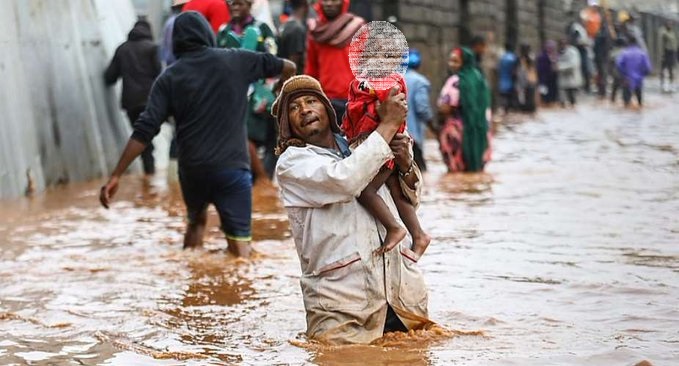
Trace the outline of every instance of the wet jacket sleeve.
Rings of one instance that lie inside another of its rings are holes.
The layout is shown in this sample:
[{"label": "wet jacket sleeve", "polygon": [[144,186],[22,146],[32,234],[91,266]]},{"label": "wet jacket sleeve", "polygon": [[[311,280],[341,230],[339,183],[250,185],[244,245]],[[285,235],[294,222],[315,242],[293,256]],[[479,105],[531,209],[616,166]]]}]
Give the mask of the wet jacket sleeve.
[{"label": "wet jacket sleeve", "polygon": [[133,133],[131,137],[136,140],[148,145],[159,132],[162,124],[167,118],[169,114],[169,100],[170,96],[166,81],[160,76],[153,85],[148,102],[145,109],[133,125]]},{"label": "wet jacket sleeve", "polygon": [[428,121],[433,118],[433,114],[431,106],[429,97],[430,87],[428,83],[425,82],[418,84],[416,89],[412,91],[414,95],[415,106],[414,107],[416,116],[419,120]]},{"label": "wet jacket sleeve", "polygon": [[403,178],[399,176],[399,181],[401,189],[404,195],[409,201],[416,209],[419,207],[420,200],[422,187],[422,179],[423,181],[421,170],[413,160],[413,174],[415,174],[416,180],[415,187],[411,187],[405,182]]},{"label": "wet jacket sleeve", "polygon": [[116,84],[115,83],[120,76],[121,75],[119,55],[119,49],[116,49],[114,56],[109,65],[105,71],[104,75],[105,83],[108,85]]},{"label": "wet jacket sleeve", "polygon": [[269,53],[255,52],[244,50],[239,50],[240,53],[239,58],[241,69],[243,71],[243,75],[247,75],[249,82],[253,82],[265,78],[274,77],[281,74],[283,67],[283,60]]},{"label": "wet jacket sleeve", "polygon": [[374,132],[345,159],[339,160],[310,151],[306,148],[290,148],[280,157],[277,169],[277,176],[282,193],[284,205],[288,207],[321,207],[331,204],[342,202],[347,202],[358,196],[378,172],[381,166],[394,157],[388,144],[378,133]]}]

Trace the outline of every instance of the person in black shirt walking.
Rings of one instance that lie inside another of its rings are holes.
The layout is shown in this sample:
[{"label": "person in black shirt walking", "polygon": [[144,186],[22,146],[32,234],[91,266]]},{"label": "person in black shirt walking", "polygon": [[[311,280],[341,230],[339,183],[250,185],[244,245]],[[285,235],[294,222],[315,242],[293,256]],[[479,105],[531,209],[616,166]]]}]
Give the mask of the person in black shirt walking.
[{"label": "person in black shirt walking", "polygon": [[[160,73],[162,69],[157,46],[153,42],[150,24],[144,20],[138,20],[128,35],[128,40],[118,47],[110,64],[104,73],[106,85],[113,85],[121,77],[123,82],[122,89],[121,106],[126,112],[132,125],[145,108],[153,82]],[[150,175],[155,174],[155,165],[153,155],[153,146],[150,142],[141,154],[145,174]]]},{"label": "person in black shirt walking", "polygon": [[294,74],[296,70],[294,63],[269,54],[236,49],[217,49],[214,35],[207,20],[197,12],[184,12],[176,18],[173,33],[173,47],[178,60],[158,77],[153,86],[148,104],[134,125],[134,131],[109,180],[101,189],[100,202],[107,209],[118,187],[120,177],[129,165],[145,148],[159,131],[161,125],[170,114],[175,116],[177,132],[179,177],[185,203],[187,207],[188,224],[184,239],[184,249],[201,247],[206,224],[208,203],[214,204],[219,214],[222,227],[227,239],[229,251],[238,256],[249,256],[251,235],[252,183],[245,122],[248,86],[256,80],[281,75],[281,83]]}]

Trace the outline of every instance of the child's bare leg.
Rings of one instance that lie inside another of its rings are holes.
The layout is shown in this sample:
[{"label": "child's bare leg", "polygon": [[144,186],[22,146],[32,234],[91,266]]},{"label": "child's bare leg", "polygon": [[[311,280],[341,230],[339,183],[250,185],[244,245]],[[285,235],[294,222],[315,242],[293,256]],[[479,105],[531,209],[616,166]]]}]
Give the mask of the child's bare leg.
[{"label": "child's bare leg", "polygon": [[[394,201],[400,217],[411,235],[413,240],[413,245],[412,250],[416,253],[420,255],[424,253],[431,241],[431,237],[425,233],[420,224],[416,212],[415,208],[402,192],[397,173],[393,173],[387,180],[386,183],[390,191],[392,197]],[[386,248],[384,249],[388,250],[391,248]]]},{"label": "child's bare leg", "polygon": [[387,178],[391,175],[392,171],[388,169],[382,169],[378,174],[361,193],[358,199],[359,203],[384,226],[387,232],[384,241],[383,248],[392,248],[404,239],[407,233],[405,229],[400,225],[383,200],[377,193],[378,189],[383,185]]}]

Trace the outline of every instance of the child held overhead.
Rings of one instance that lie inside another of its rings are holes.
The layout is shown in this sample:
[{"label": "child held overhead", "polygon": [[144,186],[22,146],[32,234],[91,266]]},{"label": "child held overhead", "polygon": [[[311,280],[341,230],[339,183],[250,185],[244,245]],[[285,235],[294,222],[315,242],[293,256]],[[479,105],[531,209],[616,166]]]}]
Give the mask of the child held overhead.
[{"label": "child held overhead", "polygon": [[[407,69],[408,47],[405,38],[399,30],[388,22],[372,22],[363,26],[352,39],[350,55],[350,64],[356,79],[351,82],[347,107],[342,123],[342,129],[352,146],[357,146],[379,126],[380,118],[378,112],[379,103],[387,99],[397,88],[399,93],[408,93],[403,75]],[[422,253],[432,239],[422,230],[415,208],[402,192],[399,177],[406,178],[413,173],[414,161],[408,168],[396,167],[394,160],[390,160],[361,193],[358,198],[359,203],[385,227],[387,232],[382,247],[376,254],[381,254],[394,248],[410,233],[413,244],[412,250]],[[408,230],[404,229],[377,192],[386,183],[400,217]],[[398,131],[399,135],[405,133],[405,119]]]}]

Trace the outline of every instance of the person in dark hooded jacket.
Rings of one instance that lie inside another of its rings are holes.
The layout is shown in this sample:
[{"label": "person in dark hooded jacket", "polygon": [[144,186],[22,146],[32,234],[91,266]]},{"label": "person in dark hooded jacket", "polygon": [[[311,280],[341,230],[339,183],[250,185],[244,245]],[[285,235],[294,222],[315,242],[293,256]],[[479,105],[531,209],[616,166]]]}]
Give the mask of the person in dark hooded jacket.
[{"label": "person in dark hooded jacket", "polygon": [[[152,85],[155,79],[160,73],[162,68],[159,57],[158,48],[153,42],[150,24],[144,20],[138,20],[128,35],[128,40],[118,47],[110,64],[105,72],[105,81],[107,85],[113,85],[121,77],[123,82],[122,89],[121,106],[126,112],[131,124],[135,121],[145,108]],[[141,155],[145,174],[155,174],[155,165],[153,155],[153,145],[149,144]]]},{"label": "person in dark hooded jacket", "polygon": [[191,11],[180,14],[176,19],[173,31],[173,48],[178,60],[164,71],[154,83],[147,107],[134,124],[134,131],[106,185],[101,188],[100,201],[106,209],[118,187],[120,177],[135,157],[141,153],[159,131],[161,124],[172,114],[176,121],[180,186],[187,208],[188,224],[184,239],[184,248],[201,247],[207,219],[207,205],[215,204],[228,244],[229,251],[238,256],[249,256],[251,235],[252,181],[245,123],[248,86],[256,80],[281,75],[281,83],[296,73],[295,63],[268,54],[238,49],[218,49],[212,29],[206,19],[199,13]]}]

